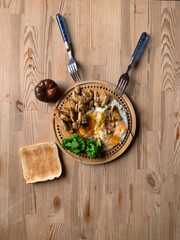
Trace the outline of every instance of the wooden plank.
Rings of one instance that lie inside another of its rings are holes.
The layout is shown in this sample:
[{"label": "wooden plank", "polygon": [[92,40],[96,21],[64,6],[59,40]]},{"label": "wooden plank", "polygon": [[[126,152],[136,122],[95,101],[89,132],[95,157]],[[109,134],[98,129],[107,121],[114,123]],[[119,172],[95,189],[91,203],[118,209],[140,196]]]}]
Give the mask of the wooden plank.
[{"label": "wooden plank", "polygon": [[176,174],[174,180],[175,184],[175,188],[174,190],[175,194],[174,207],[174,224],[175,228],[174,235],[176,240],[180,238],[180,192],[179,187],[180,175],[178,174]]},{"label": "wooden plank", "polygon": [[[174,126],[174,111],[172,107],[174,103],[174,93],[169,91],[162,94],[162,103],[163,101],[162,110],[162,119],[163,123],[162,125],[163,133],[162,137],[161,154],[162,167],[161,176],[162,186],[161,195],[161,199],[165,201],[173,201],[174,199],[174,180],[173,176],[174,168],[173,163],[174,153],[173,155],[174,147],[174,137],[173,132]],[[172,134],[168,133],[172,132]]]},{"label": "wooden plank", "polygon": [[0,36],[1,48],[0,61],[1,69],[0,73],[1,83],[1,88],[0,101],[10,101],[10,94],[9,90],[10,78],[10,60],[9,62],[10,56],[10,47],[9,49],[10,43],[10,37],[9,39],[10,33],[10,17],[7,9],[1,9],[0,7]]},{"label": "wooden plank", "polygon": [[10,22],[11,20],[11,30],[10,35],[11,43],[10,47],[11,55],[10,62],[11,66],[10,77],[11,79],[9,92],[10,96],[10,113],[11,111],[10,118],[10,130],[13,131],[22,131],[23,115],[24,105],[22,97],[23,92],[23,84],[22,86],[23,78],[23,50],[24,46],[23,45],[24,23],[24,17],[21,15],[17,15],[13,14],[15,15],[11,15]]},{"label": "wooden plank", "polygon": [[175,96],[174,113],[174,145],[174,174],[179,174],[180,170],[180,165],[179,167],[180,161],[180,111],[179,113],[180,105],[180,87],[177,87],[175,92]]},{"label": "wooden plank", "polygon": [[9,8],[10,4],[11,4],[11,0],[1,0],[0,3],[0,8]]},{"label": "wooden plank", "polygon": [[152,216],[148,218],[148,235],[147,239],[150,240],[158,240],[162,239],[159,237],[161,237],[160,232],[160,222],[159,217],[155,216]]},{"label": "wooden plank", "polygon": [[[160,214],[160,206],[161,200],[160,196],[161,192],[161,183],[160,179],[161,173],[161,163],[160,152],[161,144],[160,133],[152,132],[148,132],[147,137],[147,148],[146,152],[147,158],[147,186],[148,184],[147,193],[147,210],[148,216],[159,216]],[[156,218],[152,218],[152,222],[149,223],[151,224],[155,220],[156,222]]]},{"label": "wooden plank", "polygon": [[8,226],[8,217],[7,219],[8,213],[8,199],[9,195],[8,191],[9,183],[9,174],[8,176],[9,168],[9,141],[9,128],[7,124],[6,125],[7,121],[9,124],[9,103],[7,102],[0,102],[0,133],[1,131],[0,138],[1,143],[0,146],[0,179],[1,183],[0,190],[0,197],[1,195],[0,202],[0,213],[1,211],[0,220],[0,226],[4,227],[4,228]]},{"label": "wooden plank", "polygon": [[47,239],[50,237],[50,227],[48,219],[41,216],[33,215],[27,215],[25,218],[26,232],[26,236],[27,240],[29,240],[37,238],[40,240]]},{"label": "wooden plank", "polygon": [[169,90],[174,91],[174,74],[175,68],[174,70],[175,64],[175,9],[171,7],[171,8],[162,7],[161,20],[161,58],[162,56],[161,65],[161,70],[162,90],[164,91]]},{"label": "wooden plank", "polygon": [[160,234],[161,238],[159,239],[164,240],[175,239],[175,234],[174,236],[175,231],[175,227],[174,220],[175,222],[174,213],[174,204],[171,202],[162,202],[161,205],[160,226]]},{"label": "wooden plank", "polygon": [[8,7],[12,15],[13,14],[24,14],[25,8],[25,0],[17,0],[15,1],[11,0]]}]

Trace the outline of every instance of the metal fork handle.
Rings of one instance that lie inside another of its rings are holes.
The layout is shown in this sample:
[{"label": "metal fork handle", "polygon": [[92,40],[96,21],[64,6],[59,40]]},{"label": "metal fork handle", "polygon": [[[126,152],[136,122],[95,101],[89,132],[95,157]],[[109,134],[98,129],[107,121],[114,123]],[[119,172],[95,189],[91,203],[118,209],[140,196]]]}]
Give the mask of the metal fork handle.
[{"label": "metal fork handle", "polygon": [[139,60],[139,59],[146,44],[149,38],[147,33],[145,32],[144,31],[141,35],[136,47],[129,63],[128,67],[127,72],[132,68],[134,62]]},{"label": "metal fork handle", "polygon": [[69,53],[70,50],[71,52],[71,46],[70,44],[71,42],[67,29],[64,18],[59,14],[56,15],[57,22],[59,26],[62,37],[65,43],[66,48],[68,53]]},{"label": "metal fork handle", "polygon": [[60,30],[61,31],[62,37],[64,41],[65,42],[69,42],[70,43],[71,42],[70,39],[67,29],[64,18],[59,14],[57,14],[56,17]]}]

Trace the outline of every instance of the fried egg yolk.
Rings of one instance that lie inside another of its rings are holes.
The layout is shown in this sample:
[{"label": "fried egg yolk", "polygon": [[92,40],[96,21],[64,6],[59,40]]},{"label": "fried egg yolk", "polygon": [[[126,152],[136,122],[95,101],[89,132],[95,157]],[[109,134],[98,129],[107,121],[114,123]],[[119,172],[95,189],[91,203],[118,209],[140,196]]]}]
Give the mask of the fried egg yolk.
[{"label": "fried egg yolk", "polygon": [[89,137],[93,136],[94,132],[95,124],[93,119],[92,118],[88,118],[87,121],[87,123],[83,125],[80,126],[79,131],[79,132],[82,136]]},{"label": "fried egg yolk", "polygon": [[124,135],[127,130],[127,128],[125,122],[121,120],[122,121],[117,121],[116,124],[114,135],[114,136],[119,137],[123,135]]},{"label": "fried egg yolk", "polygon": [[95,137],[97,140],[101,140],[106,146],[111,147],[115,146],[116,145],[122,140],[121,137],[122,136],[126,133],[127,129],[127,127],[124,121],[123,120],[119,121],[116,122],[114,129],[110,129],[114,132],[110,135],[109,136],[103,126],[106,115],[104,113],[100,112],[88,112],[87,114],[88,118],[87,119],[87,123],[80,126],[79,130],[79,134],[83,137],[87,137],[87,138],[91,137]]},{"label": "fried egg yolk", "polygon": [[119,143],[121,140],[119,137],[115,136],[111,136],[110,138],[109,136],[108,142],[105,144],[108,146],[113,146]]},{"label": "fried egg yolk", "polygon": [[89,113],[86,115],[88,115],[90,119],[95,120],[96,120],[96,116],[95,113],[91,112],[87,112]]}]

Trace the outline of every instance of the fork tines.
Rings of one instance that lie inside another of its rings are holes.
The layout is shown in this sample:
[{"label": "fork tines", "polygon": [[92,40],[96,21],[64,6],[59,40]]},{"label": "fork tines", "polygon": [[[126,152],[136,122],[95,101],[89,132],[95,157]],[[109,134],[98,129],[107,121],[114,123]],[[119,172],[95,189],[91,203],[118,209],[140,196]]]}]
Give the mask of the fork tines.
[{"label": "fork tines", "polygon": [[118,82],[114,91],[115,94],[119,94],[121,96],[124,92],[128,84],[128,83],[127,79],[123,78],[123,76],[121,76],[119,80],[118,81]]},{"label": "fork tines", "polygon": [[76,66],[72,65],[67,67],[69,68],[68,69],[71,76],[75,82],[81,81],[81,78]]}]

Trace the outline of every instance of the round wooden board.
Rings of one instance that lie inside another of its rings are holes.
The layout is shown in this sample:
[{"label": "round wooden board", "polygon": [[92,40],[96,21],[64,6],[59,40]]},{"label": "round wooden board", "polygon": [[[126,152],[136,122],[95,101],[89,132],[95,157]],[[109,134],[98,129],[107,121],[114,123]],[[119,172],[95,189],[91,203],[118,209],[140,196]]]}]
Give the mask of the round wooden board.
[{"label": "round wooden board", "polygon": [[67,132],[68,131],[63,130],[59,123],[55,120],[54,115],[53,116],[52,122],[53,126],[53,131],[55,135],[56,141],[61,150],[73,158],[77,161],[86,164],[103,164],[111,161],[115,159],[121,155],[127,148],[132,140],[135,134],[136,126],[136,118],[134,109],[128,97],[124,94],[120,97],[120,96],[114,94],[114,90],[115,86],[111,84],[105,82],[97,81],[93,80],[95,81],[91,81],[81,82],[77,84],[76,84],[66,91],[64,94],[56,104],[55,108],[63,109],[64,104],[66,104],[66,101],[70,98],[75,87],[78,86],[83,90],[86,91],[87,89],[96,90],[97,90],[100,95],[103,90],[104,93],[104,91],[113,98],[117,100],[126,110],[126,114],[128,119],[128,128],[126,136],[123,141],[115,146],[110,150],[107,151],[103,153],[101,158],[92,159],[88,157],[86,153],[82,153],[77,155],[72,153],[67,150],[64,149],[61,144],[63,139],[68,137],[72,135]]}]

